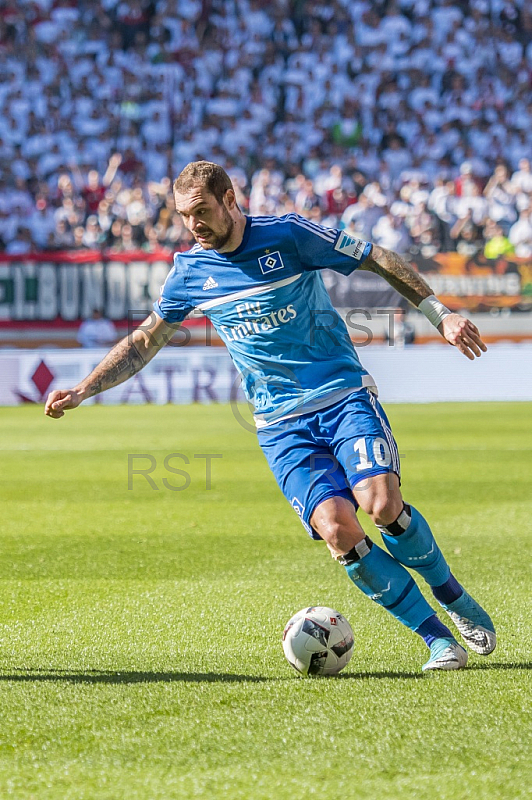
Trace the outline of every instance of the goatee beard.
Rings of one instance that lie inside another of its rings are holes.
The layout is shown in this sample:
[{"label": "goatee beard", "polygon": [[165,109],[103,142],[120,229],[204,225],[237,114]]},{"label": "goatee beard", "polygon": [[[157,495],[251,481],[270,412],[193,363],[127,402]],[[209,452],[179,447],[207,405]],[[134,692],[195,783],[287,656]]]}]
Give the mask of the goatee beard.
[{"label": "goatee beard", "polygon": [[216,235],[211,231],[212,237],[209,242],[200,243],[203,249],[208,250],[213,249],[218,250],[223,247],[229,240],[233,232],[234,224],[235,224],[232,218],[228,212],[226,212],[225,219],[227,223],[227,227],[224,233]]},{"label": "goatee beard", "polygon": [[225,234],[221,234],[212,238],[209,242],[204,242],[200,243],[203,249],[214,249],[218,250],[224,246],[230,238],[232,233],[232,229],[229,229]]}]

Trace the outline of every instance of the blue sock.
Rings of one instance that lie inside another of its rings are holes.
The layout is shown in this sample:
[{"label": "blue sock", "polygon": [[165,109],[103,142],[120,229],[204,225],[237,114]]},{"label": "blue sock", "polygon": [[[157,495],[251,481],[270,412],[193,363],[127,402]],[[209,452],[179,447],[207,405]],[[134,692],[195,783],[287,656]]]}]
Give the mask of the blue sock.
[{"label": "blue sock", "polygon": [[441,603],[448,605],[458,599],[463,593],[463,589],[456,579],[451,573],[447,581],[440,586],[432,587],[432,592],[435,598]]},{"label": "blue sock", "polygon": [[434,616],[434,612],[422,595],[412,576],[393,558],[366,537],[348,553],[338,559],[344,566],[349,577],[369,598],[389,611],[395,618],[414,631],[427,619]]},{"label": "blue sock", "polygon": [[435,540],[429,525],[423,516],[412,506],[405,504],[403,510],[396,521],[387,526],[379,526],[384,543],[391,554],[403,565],[418,572],[431,587],[434,595],[438,601],[448,603],[460,596],[463,590],[451,573],[448,565]]},{"label": "blue sock", "polygon": [[439,619],[434,613],[433,615],[427,619],[414,631],[421,636],[429,648],[434,641],[439,638],[446,638],[455,639],[451,632]]}]

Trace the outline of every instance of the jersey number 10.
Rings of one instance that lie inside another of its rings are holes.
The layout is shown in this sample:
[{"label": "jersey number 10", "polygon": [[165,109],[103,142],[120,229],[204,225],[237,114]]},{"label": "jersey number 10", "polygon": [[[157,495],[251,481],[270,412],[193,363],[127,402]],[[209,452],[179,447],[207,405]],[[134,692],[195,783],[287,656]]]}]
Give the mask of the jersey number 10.
[{"label": "jersey number 10", "polygon": [[392,459],[389,445],[385,439],[380,437],[373,439],[359,438],[354,445],[354,452],[359,454],[359,462],[356,466],[356,471],[361,471],[372,468],[374,464],[368,457],[368,444],[372,447],[374,460],[376,465],[383,467],[390,466]]}]

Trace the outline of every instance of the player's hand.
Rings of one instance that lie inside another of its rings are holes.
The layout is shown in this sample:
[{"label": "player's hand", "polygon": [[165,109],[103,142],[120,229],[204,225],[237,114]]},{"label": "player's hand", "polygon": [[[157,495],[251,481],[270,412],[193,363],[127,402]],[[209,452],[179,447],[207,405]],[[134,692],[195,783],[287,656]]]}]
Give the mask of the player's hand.
[{"label": "player's hand", "polygon": [[82,396],[72,389],[68,390],[55,390],[49,393],[46,402],[44,411],[45,415],[53,418],[58,419],[64,416],[65,411],[76,408],[82,401]]},{"label": "player's hand", "polygon": [[486,352],[487,348],[481,338],[478,328],[469,320],[459,314],[454,313],[445,317],[438,327],[439,332],[447,342],[454,346],[470,360],[474,360],[475,356],[480,358],[481,352]]}]

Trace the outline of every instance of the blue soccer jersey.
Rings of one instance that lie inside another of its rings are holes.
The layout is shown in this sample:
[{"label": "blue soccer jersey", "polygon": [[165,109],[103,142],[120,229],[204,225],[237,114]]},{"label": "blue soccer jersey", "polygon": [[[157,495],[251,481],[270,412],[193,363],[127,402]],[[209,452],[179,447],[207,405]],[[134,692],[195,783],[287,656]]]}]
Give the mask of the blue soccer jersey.
[{"label": "blue soccer jersey", "polygon": [[241,376],[245,394],[254,407],[254,417],[258,427],[332,404],[354,390],[374,386],[374,381],[361,365],[343,320],[333,307],[319,271],[325,267],[349,276],[371,252],[371,244],[336,230],[323,228],[295,214],[280,217],[248,217],[242,242],[235,251],[224,253],[203,249],[198,243],[189,252],[175,254],[173,267],[154,306],[155,312],[170,324],[180,322],[194,309],[205,313],[226,345]]}]

